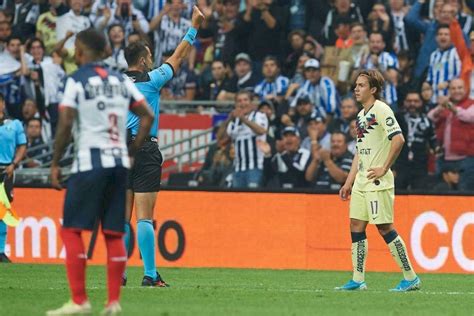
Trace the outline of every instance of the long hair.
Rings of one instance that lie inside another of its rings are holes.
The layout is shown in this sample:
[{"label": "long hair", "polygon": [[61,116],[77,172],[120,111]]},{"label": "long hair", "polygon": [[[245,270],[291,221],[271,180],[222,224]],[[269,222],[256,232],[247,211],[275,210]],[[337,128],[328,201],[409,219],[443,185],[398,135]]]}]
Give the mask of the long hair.
[{"label": "long hair", "polygon": [[366,77],[368,80],[370,89],[375,88],[376,88],[376,90],[374,94],[373,93],[375,99],[380,100],[382,99],[381,96],[383,89],[385,81],[383,75],[377,70],[364,70],[360,72],[359,73],[357,77],[362,76]]}]

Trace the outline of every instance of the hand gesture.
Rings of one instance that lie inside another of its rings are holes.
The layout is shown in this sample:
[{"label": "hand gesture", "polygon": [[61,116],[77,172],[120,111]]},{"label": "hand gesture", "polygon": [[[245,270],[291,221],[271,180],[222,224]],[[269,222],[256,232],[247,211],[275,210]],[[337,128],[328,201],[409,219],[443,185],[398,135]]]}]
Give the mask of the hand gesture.
[{"label": "hand gesture", "polygon": [[348,200],[351,193],[351,186],[346,183],[340,188],[339,194],[340,198],[344,201]]},{"label": "hand gesture", "polygon": [[387,172],[389,170],[382,167],[373,167],[368,169],[367,178],[367,179],[371,180],[375,180],[384,176]]},{"label": "hand gesture", "polygon": [[13,164],[11,164],[5,168],[4,173],[6,174],[6,178],[9,179],[13,177],[13,173],[15,168]]},{"label": "hand gesture", "polygon": [[63,189],[62,188],[62,185],[60,184],[61,174],[61,170],[59,166],[57,165],[52,165],[51,168],[50,172],[51,178],[51,185],[54,189],[59,190]]},{"label": "hand gesture", "polygon": [[281,118],[281,122],[286,126],[292,126],[293,124],[293,123],[289,115],[287,114],[283,114]]},{"label": "hand gesture", "polygon": [[320,149],[319,152],[319,154],[322,160],[325,162],[331,159],[330,153],[329,151],[324,149]]},{"label": "hand gesture", "polygon": [[195,6],[193,7],[192,20],[192,26],[197,29],[200,27],[205,18],[204,14],[203,14],[197,6]]},{"label": "hand gesture", "polygon": [[308,136],[309,136],[311,140],[318,140],[319,134],[319,133],[318,129],[312,126],[308,128]]},{"label": "hand gesture", "polygon": [[111,15],[111,11],[109,7],[104,7],[103,11],[102,12],[103,15],[106,21],[108,21],[110,19]]},{"label": "hand gesture", "polygon": [[269,143],[264,141],[258,140],[257,142],[257,146],[260,151],[265,155],[263,156],[267,156],[271,155],[271,147]]},{"label": "hand gesture", "polygon": [[75,34],[73,31],[69,30],[68,30],[66,34],[66,38],[68,39],[74,36]]}]

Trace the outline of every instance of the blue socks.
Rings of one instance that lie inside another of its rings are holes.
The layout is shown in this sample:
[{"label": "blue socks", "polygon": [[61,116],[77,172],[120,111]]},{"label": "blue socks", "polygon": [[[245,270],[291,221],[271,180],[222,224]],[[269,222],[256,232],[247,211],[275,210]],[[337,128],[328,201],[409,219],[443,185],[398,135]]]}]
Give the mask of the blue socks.
[{"label": "blue socks", "polygon": [[7,225],[4,223],[5,222],[0,220],[0,253],[4,253],[5,251],[5,247],[7,235]]},{"label": "blue socks", "polygon": [[[130,241],[130,236],[131,232],[130,227],[130,223],[128,222],[126,222],[124,226],[124,230],[125,234],[124,233],[123,239],[125,247],[127,258],[128,258],[129,249]],[[126,279],[127,274],[126,271],[126,267],[123,275]]]},{"label": "blue socks", "polygon": [[130,224],[131,223],[127,222],[125,224],[125,230],[124,228],[125,233],[123,237],[123,239],[127,255],[128,258],[128,254],[130,243],[130,237],[131,232],[130,228]]},{"label": "blue socks", "polygon": [[154,281],[157,277],[155,258],[155,238],[153,225],[152,220],[139,220],[137,226],[137,233],[138,245],[142,258],[144,265],[144,275],[153,278]]}]

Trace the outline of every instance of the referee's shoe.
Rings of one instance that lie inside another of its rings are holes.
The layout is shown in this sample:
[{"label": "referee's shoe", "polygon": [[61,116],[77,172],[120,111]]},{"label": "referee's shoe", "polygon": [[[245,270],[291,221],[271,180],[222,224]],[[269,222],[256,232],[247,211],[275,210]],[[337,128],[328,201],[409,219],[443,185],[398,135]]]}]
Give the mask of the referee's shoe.
[{"label": "referee's shoe", "polygon": [[144,276],[142,282],[142,286],[155,287],[169,287],[169,284],[168,284],[163,280],[158,272],[157,271],[157,276],[155,280],[152,278],[148,276]]},{"label": "referee's shoe", "polygon": [[5,253],[0,253],[0,263],[11,263],[11,261]]}]

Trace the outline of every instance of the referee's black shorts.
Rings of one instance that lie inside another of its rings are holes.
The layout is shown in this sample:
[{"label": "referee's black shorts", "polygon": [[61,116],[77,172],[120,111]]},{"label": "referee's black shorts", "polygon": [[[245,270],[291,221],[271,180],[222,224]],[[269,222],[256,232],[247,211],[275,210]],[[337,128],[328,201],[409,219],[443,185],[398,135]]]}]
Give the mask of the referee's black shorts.
[{"label": "referee's black shorts", "polygon": [[147,139],[135,156],[133,167],[129,171],[127,189],[131,190],[138,193],[155,192],[160,191],[162,168],[163,158],[155,137],[151,139]]}]

